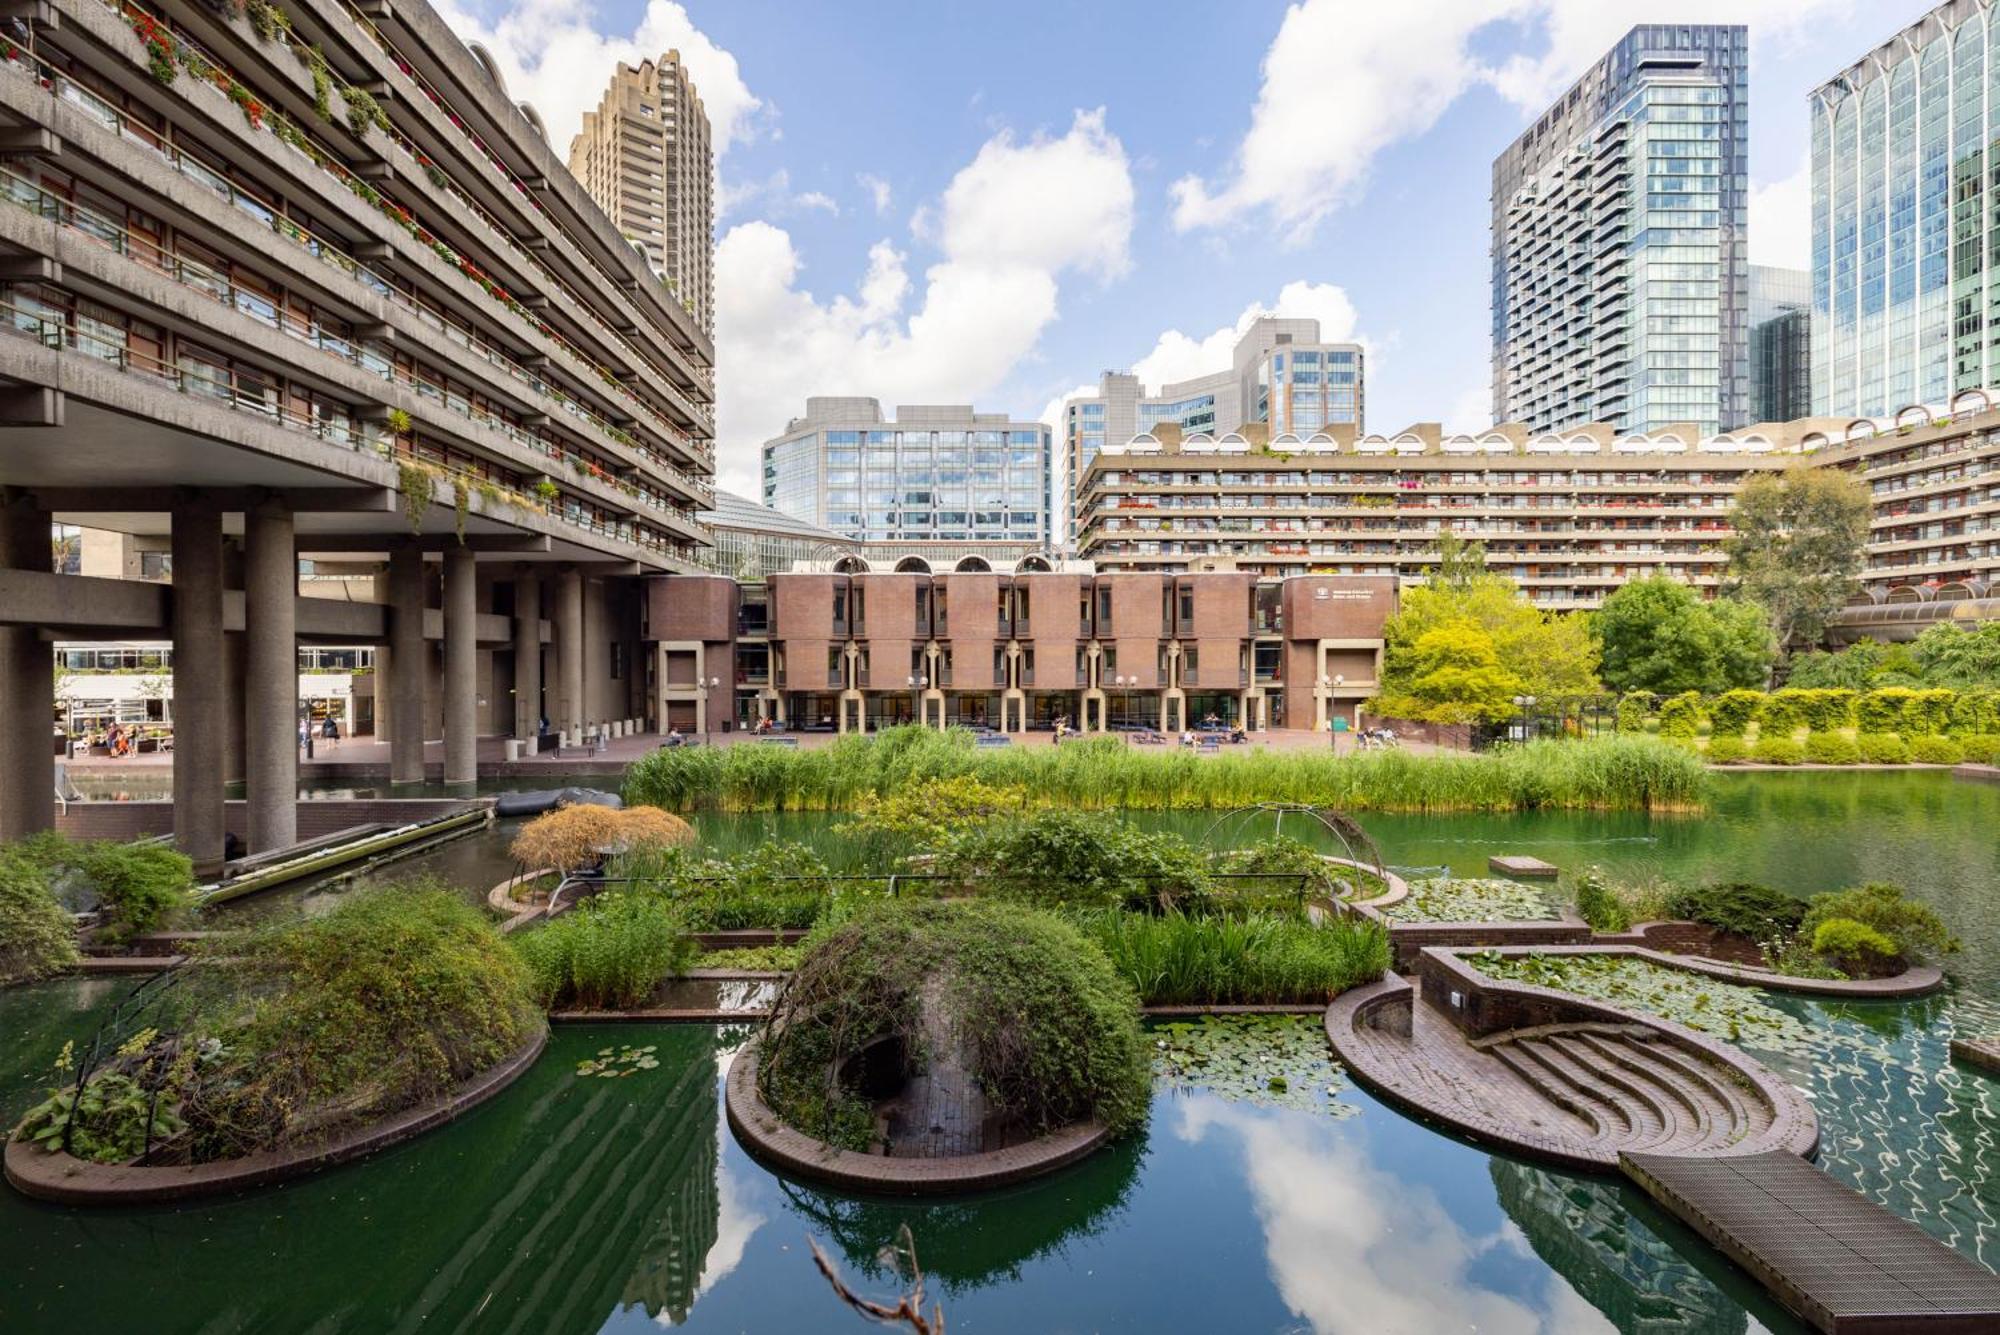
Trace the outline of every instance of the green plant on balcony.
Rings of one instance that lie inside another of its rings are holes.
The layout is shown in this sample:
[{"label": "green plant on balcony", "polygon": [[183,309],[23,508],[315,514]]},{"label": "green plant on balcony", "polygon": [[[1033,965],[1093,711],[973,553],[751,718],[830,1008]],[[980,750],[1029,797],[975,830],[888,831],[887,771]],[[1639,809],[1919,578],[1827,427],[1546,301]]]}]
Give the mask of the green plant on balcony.
[{"label": "green plant on balcony", "polygon": [[408,435],[413,429],[413,422],[409,413],[405,409],[391,407],[388,411],[386,417],[387,424],[392,432],[397,435]]},{"label": "green plant on balcony", "polygon": [[560,489],[553,479],[544,477],[537,480],[533,488],[535,496],[546,505],[551,506],[556,502],[560,495]]},{"label": "green plant on balcony", "polygon": [[453,477],[454,495],[454,530],[457,540],[462,547],[465,542],[465,534],[471,494],[471,489],[464,477]]},{"label": "green plant on balcony", "polygon": [[421,533],[425,514],[434,496],[435,482],[432,471],[421,464],[406,461],[399,464],[399,490],[402,497],[404,514],[412,533]]},{"label": "green plant on balcony", "polygon": [[245,10],[252,29],[261,40],[269,41],[281,34],[289,34],[291,27],[289,17],[279,8],[262,0],[249,0]]},{"label": "green plant on balcony", "polygon": [[319,47],[297,42],[292,48],[295,55],[308,69],[313,83],[315,112],[323,120],[331,122],[332,116],[330,99],[333,85],[332,77],[324,53]]},{"label": "green plant on balcony", "polygon": [[358,137],[363,137],[371,126],[387,132],[390,127],[387,115],[381,108],[376,98],[366,90],[349,85],[342,89],[342,95],[346,105],[346,121],[351,131]]}]

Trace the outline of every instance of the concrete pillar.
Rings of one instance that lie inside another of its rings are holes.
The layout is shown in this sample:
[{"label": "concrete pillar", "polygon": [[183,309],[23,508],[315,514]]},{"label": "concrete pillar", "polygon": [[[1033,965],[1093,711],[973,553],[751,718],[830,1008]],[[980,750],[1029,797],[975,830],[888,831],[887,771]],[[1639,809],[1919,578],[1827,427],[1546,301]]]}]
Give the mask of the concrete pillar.
[{"label": "concrete pillar", "polygon": [[[223,779],[227,732],[226,713],[234,703],[226,698],[223,622],[223,548],[220,510],[198,500],[180,503],[172,515],[172,617],[174,750],[172,763],[174,827],[177,846],[192,859],[197,876],[213,875],[224,861],[225,813]],[[292,745],[293,732],[288,719],[282,738]]]},{"label": "concrete pillar", "polygon": [[416,783],[424,780],[424,684],[426,652],[423,630],[425,603],[424,563],[421,551],[411,545],[392,550],[389,565],[389,617],[390,653],[388,691],[390,721],[391,783]]},{"label": "concrete pillar", "polygon": [[446,546],[443,563],[444,782],[449,783],[472,783],[477,779],[476,560],[472,552],[466,548]]},{"label": "concrete pillar", "polygon": [[572,741],[579,740],[585,718],[584,701],[583,582],[582,572],[568,568],[559,575],[556,587],[555,630],[558,665],[558,685],[554,726],[571,736]]},{"label": "concrete pillar", "polygon": [[248,650],[247,637],[244,633],[232,633],[225,636],[223,653],[224,675],[224,698],[231,703],[225,714],[226,731],[222,777],[226,784],[244,783],[247,778],[247,765],[244,709],[248,706],[245,679]]},{"label": "concrete pillar", "polygon": [[[10,840],[52,828],[55,822],[54,693],[53,644],[34,626],[0,626],[0,840]],[[24,496],[0,497],[0,568],[48,572],[53,568],[51,514]]]},{"label": "concrete pillar", "polygon": [[298,773],[298,686],[296,620],[297,568],[293,515],[281,505],[269,502],[245,512],[244,592],[245,602],[244,721],[248,820],[247,845],[255,853],[297,843],[296,816]]},{"label": "concrete pillar", "polygon": [[541,638],[542,604],[540,580],[523,565],[518,567],[514,585],[514,709],[513,736],[530,740],[538,735],[541,715]]}]

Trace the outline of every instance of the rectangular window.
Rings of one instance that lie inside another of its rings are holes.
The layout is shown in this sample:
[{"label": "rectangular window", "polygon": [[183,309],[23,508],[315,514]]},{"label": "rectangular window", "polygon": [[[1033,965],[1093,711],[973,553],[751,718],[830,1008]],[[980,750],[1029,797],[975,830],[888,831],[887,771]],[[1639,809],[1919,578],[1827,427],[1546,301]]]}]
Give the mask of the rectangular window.
[{"label": "rectangular window", "polygon": [[609,672],[611,680],[622,680],[624,676],[625,664],[625,644],[619,641],[614,641],[610,643],[609,660]]},{"label": "rectangular window", "polygon": [[1190,684],[1198,681],[1198,653],[1196,648],[1190,646],[1183,648],[1181,659],[1181,679],[1184,684]]}]

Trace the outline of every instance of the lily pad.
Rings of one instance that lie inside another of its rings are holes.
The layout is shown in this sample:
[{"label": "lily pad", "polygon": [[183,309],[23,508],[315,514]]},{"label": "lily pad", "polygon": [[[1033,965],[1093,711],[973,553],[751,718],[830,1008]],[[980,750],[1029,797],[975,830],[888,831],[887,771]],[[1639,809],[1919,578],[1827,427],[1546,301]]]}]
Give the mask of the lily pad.
[{"label": "lily pad", "polygon": [[1439,878],[1413,882],[1408,896],[1381,909],[1384,915],[1399,922],[1486,922],[1554,920],[1560,916],[1558,908],[1542,890],[1513,881],[1495,878]]},{"label": "lily pad", "polygon": [[1347,1086],[1344,1071],[1333,1059],[1322,1023],[1315,1017],[1272,1015],[1222,1015],[1152,1027],[1154,1076],[1177,1090],[1204,1090],[1230,1100],[1345,1117],[1359,1111],[1354,1105],[1340,1102],[1336,1096]]}]

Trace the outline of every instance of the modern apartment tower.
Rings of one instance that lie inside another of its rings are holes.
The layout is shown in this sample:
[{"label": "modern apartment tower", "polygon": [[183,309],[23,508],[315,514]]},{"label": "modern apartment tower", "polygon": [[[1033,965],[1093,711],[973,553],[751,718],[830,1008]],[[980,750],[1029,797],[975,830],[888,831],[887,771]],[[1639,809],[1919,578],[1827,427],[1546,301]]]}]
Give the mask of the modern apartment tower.
[{"label": "modern apartment tower", "polygon": [[1989,97],[1989,81],[2000,78],[2000,27],[1977,0],[1949,0],[1811,93],[1812,273],[1812,376],[1815,413],[1849,418],[1882,415],[1916,403],[1942,405],[1956,390],[1984,387],[2000,375],[2000,348],[1988,332],[2000,316],[2000,283],[1990,282],[1989,241],[2000,222],[2000,191],[1991,184],[1988,143],[2000,135],[2000,98]]},{"label": "modern apartment tower", "polygon": [[1105,443],[1122,443],[1165,422],[1190,435],[1220,435],[1254,422],[1266,423],[1273,438],[1289,432],[1305,437],[1327,427],[1348,426],[1358,433],[1364,426],[1365,356],[1359,343],[1322,341],[1318,321],[1309,318],[1262,317],[1254,321],[1234,346],[1230,366],[1185,381],[1169,382],[1150,394],[1132,372],[1103,372],[1097,394],[1069,398],[1063,406],[1054,508],[1060,541],[1074,532],[1076,484]]},{"label": "modern apartment tower", "polygon": [[707,115],[677,50],[670,50],[657,61],[643,61],[636,69],[620,62],[598,108],[585,113],[581,132],[571,141],[569,170],[627,238],[641,250],[653,271],[663,277],[705,332],[713,336],[713,289],[714,161]]},{"label": "modern apartment tower", "polygon": [[805,414],[762,447],[763,502],[774,509],[860,541],[876,543],[986,542],[1029,543],[1041,548],[1049,542],[1050,429],[1043,423],[1011,421],[1006,414],[977,412],[970,405],[900,406],[886,419],[877,399],[862,397],[809,397]]},{"label": "modern apartment tower", "polygon": [[1503,153],[1492,166],[1493,418],[1548,432],[1595,422],[1632,434],[1690,422],[1707,434],[1741,425],[1748,413],[1747,30],[1741,25],[1637,25]]},{"label": "modern apartment tower", "polygon": [[1812,412],[1810,350],[1811,274],[1805,270],[1756,265],[1750,266],[1749,321],[1750,422],[1780,422],[1808,416]]}]

